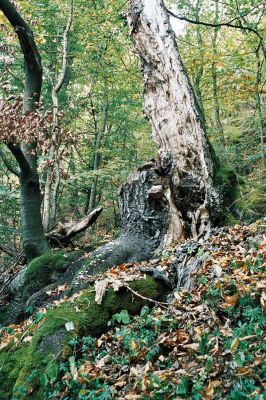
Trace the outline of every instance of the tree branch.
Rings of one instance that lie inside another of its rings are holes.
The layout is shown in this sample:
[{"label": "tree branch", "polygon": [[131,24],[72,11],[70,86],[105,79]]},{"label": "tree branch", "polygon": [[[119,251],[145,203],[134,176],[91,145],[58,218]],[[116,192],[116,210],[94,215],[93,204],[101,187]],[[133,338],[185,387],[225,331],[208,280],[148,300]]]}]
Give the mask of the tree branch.
[{"label": "tree branch", "polygon": [[7,146],[17,161],[20,167],[22,173],[27,174],[32,174],[32,170],[30,165],[26,157],[21,148],[16,146],[11,143],[8,143]]},{"label": "tree branch", "polygon": [[12,164],[1,150],[0,148],[0,156],[4,164],[9,171],[18,177],[20,176],[20,173],[19,172]]},{"label": "tree branch", "polygon": [[25,86],[23,103],[26,111],[30,111],[36,109],[36,102],[39,102],[42,82],[42,72],[41,59],[36,45],[34,40],[33,33],[29,26],[18,12],[13,4],[8,0],[0,0],[0,8],[14,29],[18,37],[23,55],[24,55],[25,67]]},{"label": "tree branch", "polygon": [[66,71],[67,66],[67,62],[68,56],[67,58],[68,38],[68,34],[71,28],[72,23],[73,19],[73,0],[70,0],[70,11],[66,27],[63,34],[63,55],[62,66],[61,71],[56,84],[53,89],[55,93],[58,93],[62,86],[64,82]]},{"label": "tree branch", "polygon": [[210,23],[191,19],[184,16],[180,16],[172,12],[171,10],[167,9],[168,14],[177,19],[188,22],[193,24],[216,28],[223,27],[227,27],[248,31],[253,33],[259,38],[260,42],[264,54],[265,62],[266,60],[266,48],[263,37],[260,34],[256,29],[248,26],[244,26],[241,24],[237,25],[232,23],[234,21],[238,21],[240,22],[238,17],[237,17],[232,20],[227,22],[217,23]]}]

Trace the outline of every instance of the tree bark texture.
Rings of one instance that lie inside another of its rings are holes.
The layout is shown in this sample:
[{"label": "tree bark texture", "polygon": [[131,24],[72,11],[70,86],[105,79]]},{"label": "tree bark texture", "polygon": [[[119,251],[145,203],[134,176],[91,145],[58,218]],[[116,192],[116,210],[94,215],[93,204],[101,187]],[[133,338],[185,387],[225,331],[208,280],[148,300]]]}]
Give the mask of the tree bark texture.
[{"label": "tree bark texture", "polygon": [[167,12],[162,0],[131,0],[127,17],[131,35],[136,50],[141,60],[144,83],[144,112],[152,126],[152,135],[159,148],[159,162],[161,166],[168,165],[169,184],[163,187],[163,193],[162,197],[167,202],[169,221],[163,245],[168,245],[184,237],[196,237],[209,230],[211,221],[214,216],[213,212],[220,200],[213,184],[213,165],[208,142],[203,129],[199,110],[187,75],[180,57]]},{"label": "tree bark texture", "polygon": [[[23,242],[27,259],[31,259],[39,255],[48,250],[49,246],[44,234],[41,215],[41,201],[40,188],[37,167],[37,156],[35,150],[36,144],[29,144],[22,143],[19,147],[12,144],[8,144],[9,149],[15,158],[20,168],[21,204],[21,214]],[[0,8],[13,27],[18,37],[24,58],[25,80],[23,99],[24,112],[30,112],[35,110],[40,97],[42,82],[42,72],[41,59],[36,45],[34,40],[33,33],[29,26],[17,11],[13,4],[8,0],[1,0],[0,4]]]}]

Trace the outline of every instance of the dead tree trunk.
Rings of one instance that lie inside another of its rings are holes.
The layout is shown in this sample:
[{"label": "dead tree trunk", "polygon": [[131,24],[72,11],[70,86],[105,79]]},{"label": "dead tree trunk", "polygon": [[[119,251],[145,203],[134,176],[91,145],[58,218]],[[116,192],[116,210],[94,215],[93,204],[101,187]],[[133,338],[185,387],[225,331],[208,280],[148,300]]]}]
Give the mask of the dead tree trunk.
[{"label": "dead tree trunk", "polygon": [[189,81],[182,64],[175,41],[175,37],[170,25],[168,16],[162,0],[131,0],[128,18],[131,35],[142,62],[144,81],[144,97],[145,113],[152,125],[154,138],[159,148],[157,160],[152,159],[130,175],[120,190],[119,197],[121,224],[121,233],[119,238],[101,247],[92,253],[87,260],[83,260],[81,268],[73,280],[73,289],[78,290],[86,284],[86,275],[96,274],[121,263],[140,261],[151,258],[164,247],[174,244],[181,238],[195,238],[208,232],[212,221],[219,213],[222,198],[213,186],[213,165],[208,142],[205,137],[195,99]]},{"label": "dead tree trunk", "polygon": [[144,83],[144,112],[152,126],[152,135],[159,148],[159,158],[163,164],[167,162],[172,169],[168,172],[169,184],[163,187],[163,193],[169,208],[169,222],[164,242],[165,246],[172,243],[183,237],[196,237],[209,230],[212,217],[212,211],[217,205],[219,197],[214,188],[213,181],[213,164],[209,147],[202,125],[201,118],[189,80],[183,66],[166,10],[162,0],[130,0],[130,7],[127,17],[131,35],[136,50],[141,60]]},{"label": "dead tree trunk", "polygon": [[214,189],[213,178],[213,165],[210,149],[202,125],[200,113],[197,108],[195,98],[181,60],[167,13],[162,0],[131,0],[127,17],[131,36],[142,63],[142,69],[144,81],[144,111],[153,128],[153,137],[159,148],[157,160],[152,160],[141,167],[127,179],[126,183],[120,188],[119,203],[121,223],[121,234],[119,238],[96,250],[82,272],[82,276],[103,271],[112,266],[127,262],[139,261],[150,258],[160,250],[175,243],[181,238],[195,238],[209,231],[211,223],[218,215],[221,208],[221,195]]}]

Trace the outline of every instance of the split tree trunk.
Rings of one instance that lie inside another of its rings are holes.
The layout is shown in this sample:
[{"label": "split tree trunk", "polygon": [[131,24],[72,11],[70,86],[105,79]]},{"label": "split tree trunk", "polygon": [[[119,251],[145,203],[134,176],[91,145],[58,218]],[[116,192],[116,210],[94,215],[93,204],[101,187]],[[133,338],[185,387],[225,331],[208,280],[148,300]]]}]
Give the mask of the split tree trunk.
[{"label": "split tree trunk", "polygon": [[[142,63],[142,69],[144,81],[144,111],[153,128],[153,137],[159,148],[157,160],[151,160],[130,175],[120,190],[119,201],[121,224],[121,234],[119,238],[92,253],[86,267],[82,271],[82,276],[102,272],[112,266],[127,262],[135,262],[151,258],[164,248],[176,243],[182,238],[195,238],[208,232],[211,224],[221,209],[221,199],[213,184],[213,165],[208,142],[205,136],[200,116],[192,90],[177,49],[174,33],[171,28],[168,16],[162,0],[131,0],[127,17],[131,36]],[[75,286],[83,283],[77,279]]]},{"label": "split tree trunk", "polygon": [[170,24],[167,12],[162,0],[130,0],[130,7],[127,17],[132,39],[141,60],[144,83],[144,112],[152,126],[152,135],[159,148],[158,154],[161,166],[168,162],[169,168],[167,174],[169,178],[169,184],[163,185],[163,197],[167,202],[169,209],[169,221],[163,245],[168,245],[184,237],[196,237],[209,230],[212,217],[212,211],[217,205],[219,197],[214,188],[212,177],[213,173],[213,166],[209,146],[202,125],[201,118],[190,83],[181,60],[175,40],[175,36]]}]

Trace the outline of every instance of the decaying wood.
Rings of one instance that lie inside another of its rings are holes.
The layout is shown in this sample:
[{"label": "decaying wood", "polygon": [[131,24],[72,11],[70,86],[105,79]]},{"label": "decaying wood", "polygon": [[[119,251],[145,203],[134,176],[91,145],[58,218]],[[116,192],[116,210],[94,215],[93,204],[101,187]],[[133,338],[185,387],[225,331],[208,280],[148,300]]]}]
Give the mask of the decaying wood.
[{"label": "decaying wood", "polygon": [[79,220],[71,223],[64,223],[66,224],[59,223],[57,227],[53,229],[46,233],[46,237],[50,242],[52,244],[65,246],[65,245],[69,244],[70,240],[76,235],[82,232],[92,225],[97,219],[101,213],[103,209],[102,207],[98,207],[92,211],[86,216]]},{"label": "decaying wood", "polygon": [[[211,213],[219,201],[219,197],[214,188],[212,179],[213,173],[213,165],[208,144],[202,125],[201,118],[191,86],[180,57],[175,39],[175,35],[171,27],[168,15],[162,0],[131,0],[127,17],[131,35],[136,50],[141,60],[144,83],[144,112],[152,126],[152,135],[159,148],[159,157],[162,165],[164,161],[172,168],[168,171],[170,182],[165,188],[164,194],[168,202],[170,218],[164,245],[172,244],[182,237],[195,237],[210,229]],[[150,192],[151,196],[163,196],[159,188],[152,188]]]}]

